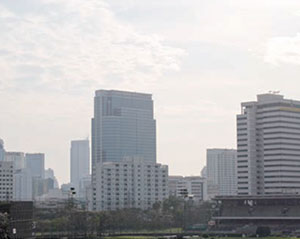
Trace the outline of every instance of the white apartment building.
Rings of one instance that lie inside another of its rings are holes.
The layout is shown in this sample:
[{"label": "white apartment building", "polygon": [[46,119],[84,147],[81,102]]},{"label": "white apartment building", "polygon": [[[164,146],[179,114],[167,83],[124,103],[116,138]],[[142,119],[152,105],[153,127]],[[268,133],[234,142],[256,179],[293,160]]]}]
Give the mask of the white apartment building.
[{"label": "white apartment building", "polygon": [[187,177],[179,176],[169,176],[168,179],[168,187],[169,195],[175,196],[178,197],[185,197],[187,196],[191,198],[196,202],[200,202],[206,200],[207,198],[206,191],[207,193],[207,187],[205,178],[198,176],[191,176]]},{"label": "white apartment building", "polygon": [[32,196],[32,175],[30,170],[25,168],[26,169],[20,169],[15,171],[14,176],[14,181],[15,185],[14,190],[14,196],[13,194],[14,201],[32,201],[33,197]]},{"label": "white apartment building", "polygon": [[160,202],[168,197],[168,166],[155,163],[155,162],[148,161],[138,158],[127,158],[119,162],[105,162],[99,167],[97,169],[98,180],[96,184],[97,195],[96,199],[97,211],[106,210],[113,210],[125,208],[134,208],[147,209],[152,207],[155,202]]},{"label": "white apartment building", "polygon": [[236,171],[237,151],[233,149],[207,149],[207,192],[209,199],[210,199],[217,195],[237,195],[237,178]]},{"label": "white apartment building", "polygon": [[241,113],[237,115],[237,119],[238,169],[237,173],[238,179],[238,195],[245,195],[270,194],[293,193],[300,193],[300,101],[284,99],[284,96],[280,95],[276,93],[261,94],[257,96],[257,101],[247,102],[241,104]]},{"label": "white apartment building", "polygon": [[0,201],[11,201],[13,200],[14,184],[14,177],[13,179],[14,171],[14,166],[13,162],[1,161],[0,164]]}]

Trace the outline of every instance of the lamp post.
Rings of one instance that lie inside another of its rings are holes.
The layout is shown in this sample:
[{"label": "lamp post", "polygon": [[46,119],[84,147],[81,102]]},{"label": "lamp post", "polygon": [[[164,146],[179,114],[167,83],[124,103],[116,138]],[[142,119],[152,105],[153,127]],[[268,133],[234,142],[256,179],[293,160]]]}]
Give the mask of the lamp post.
[{"label": "lamp post", "polygon": [[70,222],[71,222],[72,214],[74,206],[74,197],[76,194],[75,188],[73,187],[71,187],[68,194],[68,200],[69,198],[68,202],[69,216],[68,225],[69,231],[68,229],[69,233],[67,234],[74,234],[70,232],[72,231],[70,230],[73,230],[72,226]]},{"label": "lamp post", "polygon": [[185,230],[186,226],[186,202],[190,202],[188,201],[193,200],[194,196],[195,195],[189,194],[188,193],[188,189],[184,188],[179,191],[179,195],[183,198],[183,221],[182,226],[183,224],[183,230]]}]

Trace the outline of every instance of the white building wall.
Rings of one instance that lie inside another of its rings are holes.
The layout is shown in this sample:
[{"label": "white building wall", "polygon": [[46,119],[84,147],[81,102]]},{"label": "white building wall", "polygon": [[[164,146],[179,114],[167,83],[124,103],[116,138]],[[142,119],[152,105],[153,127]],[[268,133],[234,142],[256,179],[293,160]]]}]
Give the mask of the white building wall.
[{"label": "white building wall", "polygon": [[32,175],[30,170],[28,169],[19,169],[21,170],[17,170],[14,174],[14,181],[15,185],[14,190],[14,196],[13,194],[14,201],[32,201]]},{"label": "white building wall", "polygon": [[70,180],[78,192],[80,181],[81,179],[90,175],[90,155],[89,140],[73,140],[75,141],[71,141],[70,158],[70,167],[71,173],[70,171],[71,180]]},{"label": "white building wall", "polygon": [[208,197],[211,198],[217,195],[237,195],[237,178],[236,171],[237,151],[233,149],[207,149],[207,189]]},{"label": "white building wall", "polygon": [[300,193],[300,159],[300,101],[290,100],[286,99],[281,95],[270,93],[256,96],[258,101],[242,103],[242,109],[241,114],[237,115],[237,132],[238,154],[238,194],[243,195],[270,194],[295,193]]},{"label": "white building wall", "polygon": [[175,196],[178,197],[183,197],[182,192],[187,192],[188,195],[194,199],[194,201],[198,202],[202,201],[207,200],[207,187],[205,178],[198,176],[191,176],[187,177],[179,176],[169,176],[168,179],[168,187],[169,195]]},{"label": "white building wall", "polygon": [[96,206],[97,210],[114,210],[124,208],[134,208],[147,209],[152,207],[155,202],[160,202],[168,197],[168,189],[167,185],[168,173],[168,167],[164,165],[153,163],[155,162],[145,162],[140,159],[126,159],[121,162],[108,162],[102,163],[101,167],[98,167],[97,173],[99,175],[96,187],[97,189],[97,193]]},{"label": "white building wall", "polygon": [[0,164],[0,201],[11,201],[13,200],[14,184],[15,186],[14,180],[14,176],[13,178],[14,172],[14,164],[13,162],[1,161]]}]

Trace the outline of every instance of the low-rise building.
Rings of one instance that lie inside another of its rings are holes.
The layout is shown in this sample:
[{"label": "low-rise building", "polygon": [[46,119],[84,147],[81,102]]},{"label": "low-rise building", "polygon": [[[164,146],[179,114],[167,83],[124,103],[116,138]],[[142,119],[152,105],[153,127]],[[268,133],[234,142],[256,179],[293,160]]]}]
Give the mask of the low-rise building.
[{"label": "low-rise building", "polygon": [[207,187],[205,178],[198,176],[191,176],[187,177],[179,176],[169,176],[168,181],[169,195],[175,196],[178,197],[185,197],[189,196],[191,199],[192,197],[195,202],[200,202],[206,200],[207,196],[206,194],[207,190],[206,186]]}]

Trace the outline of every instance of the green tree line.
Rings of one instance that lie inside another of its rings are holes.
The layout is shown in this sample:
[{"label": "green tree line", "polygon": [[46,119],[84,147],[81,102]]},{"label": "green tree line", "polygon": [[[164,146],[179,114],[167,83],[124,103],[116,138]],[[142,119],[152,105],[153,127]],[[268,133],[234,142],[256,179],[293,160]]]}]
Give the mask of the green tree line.
[{"label": "green tree line", "polygon": [[211,216],[211,205],[206,202],[196,204],[191,201],[186,201],[180,198],[170,197],[161,203],[155,203],[151,209],[143,210],[131,208],[112,211],[93,212],[89,212],[85,210],[77,209],[76,206],[70,206],[68,203],[65,208],[57,209],[35,209],[34,215],[35,227],[35,232],[65,232],[93,234],[99,234],[107,232],[113,233],[130,232],[163,230],[173,228],[186,228],[195,224],[207,224]]}]

